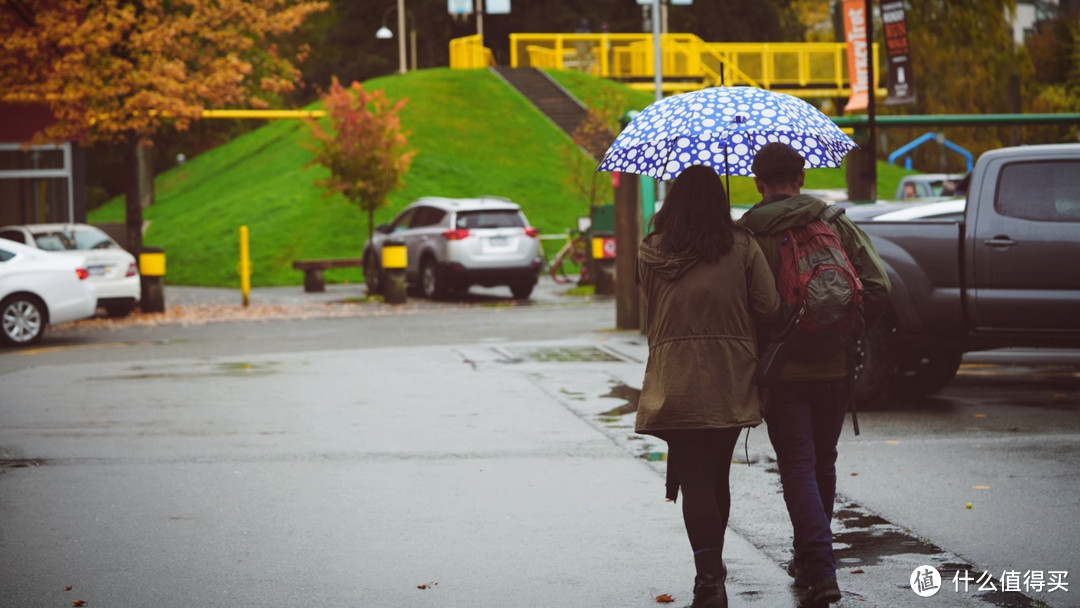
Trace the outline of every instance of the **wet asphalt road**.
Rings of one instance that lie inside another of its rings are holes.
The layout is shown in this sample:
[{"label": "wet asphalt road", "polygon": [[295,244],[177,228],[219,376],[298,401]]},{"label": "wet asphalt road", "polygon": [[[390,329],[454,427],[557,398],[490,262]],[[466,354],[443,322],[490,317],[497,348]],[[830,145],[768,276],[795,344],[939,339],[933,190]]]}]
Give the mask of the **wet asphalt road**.
[{"label": "wet asphalt road", "polygon": [[[331,606],[648,606],[662,592],[688,602],[691,573],[677,509],[661,503],[662,447],[632,434],[632,406],[647,350],[636,332],[614,332],[612,301],[567,299],[544,283],[531,305],[515,305],[497,290],[476,292],[465,303],[413,303],[395,310],[353,302],[352,288],[338,286],[320,299],[349,310],[348,316],[307,320],[61,329],[33,350],[0,352],[0,606],[62,606],[83,598],[92,606]],[[1054,361],[1041,352],[1036,359],[1017,354],[966,364],[956,382],[934,398],[860,413],[861,437],[845,428],[838,467],[841,497],[836,526],[844,606],[1036,606],[1028,595],[1055,607],[1080,606],[1080,588],[1041,594],[954,592],[949,579],[935,598],[921,600],[906,587],[914,566],[938,565],[948,579],[953,572],[1080,571],[1080,488],[1077,439],[1080,422],[1080,359],[1069,353]],[[752,465],[733,467],[733,518],[728,551],[733,605],[794,606],[796,601],[778,564],[787,559],[790,539],[764,428],[753,430],[736,455]],[[308,300],[297,287],[256,295],[276,305]],[[187,289],[167,295],[173,304],[233,296]]]}]

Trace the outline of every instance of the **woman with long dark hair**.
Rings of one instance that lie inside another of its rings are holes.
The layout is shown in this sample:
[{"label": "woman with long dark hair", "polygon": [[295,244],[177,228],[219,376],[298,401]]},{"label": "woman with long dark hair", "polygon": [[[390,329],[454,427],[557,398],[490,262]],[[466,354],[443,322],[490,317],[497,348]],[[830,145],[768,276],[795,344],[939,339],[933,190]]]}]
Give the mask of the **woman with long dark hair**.
[{"label": "woman with long dark hair", "polygon": [[649,354],[635,426],[638,433],[655,435],[668,443],[668,499],[675,500],[681,488],[684,520],[696,567],[693,608],[726,608],[726,573],[722,553],[730,506],[729,472],[733,451],[741,429],[762,423],[765,404],[753,379],[756,363],[758,325],[770,322],[779,311],[779,297],[773,276],[762,253],[749,232],[732,222],[729,201],[717,172],[705,166],[691,166],[679,174],[639,249],[638,277],[645,301]]}]

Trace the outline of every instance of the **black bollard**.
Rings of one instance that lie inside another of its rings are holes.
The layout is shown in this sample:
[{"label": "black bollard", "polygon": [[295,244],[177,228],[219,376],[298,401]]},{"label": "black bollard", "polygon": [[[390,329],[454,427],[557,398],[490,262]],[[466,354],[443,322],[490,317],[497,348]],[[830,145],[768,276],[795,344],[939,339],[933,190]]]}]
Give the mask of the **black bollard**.
[{"label": "black bollard", "polygon": [[143,247],[142,251],[139,256],[139,263],[141,287],[140,309],[145,313],[165,313],[164,278],[166,267],[166,260],[163,249],[154,247]]}]

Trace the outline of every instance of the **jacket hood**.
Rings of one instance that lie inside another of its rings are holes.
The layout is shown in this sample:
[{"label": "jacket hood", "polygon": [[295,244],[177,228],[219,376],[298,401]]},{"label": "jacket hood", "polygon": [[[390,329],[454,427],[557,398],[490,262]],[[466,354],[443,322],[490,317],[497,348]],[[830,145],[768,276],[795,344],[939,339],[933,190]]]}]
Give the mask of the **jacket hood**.
[{"label": "jacket hood", "polygon": [[738,223],[749,229],[755,234],[773,234],[792,227],[805,225],[817,218],[827,205],[824,201],[809,195],[800,194],[773,202],[761,202],[754,206],[741,217]]},{"label": "jacket hood", "polygon": [[640,262],[648,266],[665,280],[672,281],[676,280],[698,263],[699,258],[690,252],[669,252],[660,247],[662,239],[659,235],[649,234],[640,245],[638,253]]}]

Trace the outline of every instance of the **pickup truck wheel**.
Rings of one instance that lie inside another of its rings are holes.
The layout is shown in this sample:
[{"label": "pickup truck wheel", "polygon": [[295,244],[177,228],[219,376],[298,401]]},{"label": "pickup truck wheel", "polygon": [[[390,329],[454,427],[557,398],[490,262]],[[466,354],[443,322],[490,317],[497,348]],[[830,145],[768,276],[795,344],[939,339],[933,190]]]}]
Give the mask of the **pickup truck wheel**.
[{"label": "pickup truck wheel", "polygon": [[936,352],[924,354],[915,361],[915,366],[908,369],[901,369],[894,385],[894,393],[901,397],[914,398],[927,396],[938,392],[946,386],[955,376],[961,363],[962,353],[949,351]]},{"label": "pickup truck wheel", "polygon": [[891,337],[891,328],[875,327],[865,333],[855,346],[855,376],[853,385],[854,399],[859,408],[875,404],[889,388],[895,375],[896,366]]}]

